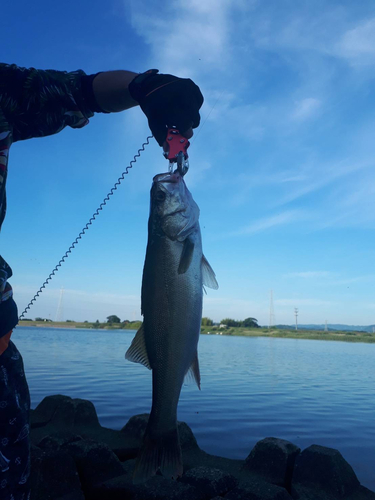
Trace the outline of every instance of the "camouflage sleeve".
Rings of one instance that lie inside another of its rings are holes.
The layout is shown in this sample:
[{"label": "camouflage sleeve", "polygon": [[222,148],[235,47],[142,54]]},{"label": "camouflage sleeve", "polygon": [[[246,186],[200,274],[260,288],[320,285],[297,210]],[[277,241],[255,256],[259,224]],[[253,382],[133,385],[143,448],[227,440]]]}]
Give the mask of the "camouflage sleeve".
[{"label": "camouflage sleeve", "polygon": [[69,72],[50,70],[37,70],[33,68],[26,69],[14,65],[0,64],[0,106],[8,123],[13,127],[13,142],[30,138],[51,135],[60,131],[66,126],[80,128],[86,125],[95,112],[101,109],[96,109],[92,89],[92,80],[96,75],[87,75],[81,70]]}]

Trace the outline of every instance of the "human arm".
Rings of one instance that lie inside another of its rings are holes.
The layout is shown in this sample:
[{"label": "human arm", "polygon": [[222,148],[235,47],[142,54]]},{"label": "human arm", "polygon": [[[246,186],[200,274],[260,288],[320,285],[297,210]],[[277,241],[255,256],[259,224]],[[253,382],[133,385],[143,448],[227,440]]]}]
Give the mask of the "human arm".
[{"label": "human arm", "polygon": [[60,131],[66,126],[80,128],[86,125],[95,112],[116,112],[131,108],[139,103],[147,117],[150,128],[161,147],[166,137],[167,126],[177,126],[182,134],[189,138],[193,135],[192,129],[198,126],[200,121],[199,110],[203,102],[203,97],[199,89],[191,80],[178,78],[172,75],[157,74],[158,70],[150,70],[142,75],[123,70],[104,72],[88,76],[81,70],[69,72],[50,70],[37,70],[33,68],[22,68],[15,65],[0,64],[0,107],[5,116],[6,121],[12,126],[13,142],[30,138],[51,135]]},{"label": "human arm", "polygon": [[102,110],[106,112],[119,112],[138,105],[138,102],[131,97],[128,87],[131,81],[139,74],[124,70],[118,70],[116,71],[110,71],[97,74],[93,80],[92,85],[93,91],[97,103]]},{"label": "human arm", "polygon": [[2,115],[2,123],[6,123],[12,133],[12,142],[55,134],[67,126],[74,128],[80,128],[86,125],[95,112],[100,110],[93,96],[92,81],[96,75],[87,75],[81,70],[70,72],[50,70],[38,70],[34,68],[24,68],[14,65],[0,64],[0,108]]},{"label": "human arm", "polygon": [[102,110],[106,112],[117,112],[125,110],[140,104],[141,108],[147,116],[150,128],[161,147],[166,137],[167,127],[176,126],[185,137],[192,138],[194,128],[198,127],[200,121],[199,110],[203,102],[203,97],[197,85],[189,79],[184,79],[166,74],[158,74],[158,70],[152,70],[139,74],[123,70],[99,73],[93,80],[93,90],[96,101]]}]

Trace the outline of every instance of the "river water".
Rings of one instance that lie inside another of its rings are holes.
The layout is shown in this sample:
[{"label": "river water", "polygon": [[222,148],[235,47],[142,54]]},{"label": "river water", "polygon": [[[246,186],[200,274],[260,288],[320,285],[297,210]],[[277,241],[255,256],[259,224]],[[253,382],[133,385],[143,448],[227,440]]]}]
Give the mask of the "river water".
[{"label": "river water", "polygon": [[[201,335],[199,345],[199,353],[202,381],[201,392],[192,382],[183,386],[179,406],[178,418],[188,423],[195,435],[201,448],[210,453],[231,458],[244,459],[257,441],[265,437],[278,437],[291,441],[303,449],[313,443],[338,449],[354,469],[361,483],[375,491],[375,344],[367,344],[306,340],[234,337],[214,335]],[[134,335],[134,331],[62,329],[18,327],[12,338],[23,355],[33,409],[47,395],[62,394],[91,400],[95,405],[101,425],[119,430],[135,414],[149,412],[151,403],[151,372],[143,366],[125,361],[124,355]]]}]

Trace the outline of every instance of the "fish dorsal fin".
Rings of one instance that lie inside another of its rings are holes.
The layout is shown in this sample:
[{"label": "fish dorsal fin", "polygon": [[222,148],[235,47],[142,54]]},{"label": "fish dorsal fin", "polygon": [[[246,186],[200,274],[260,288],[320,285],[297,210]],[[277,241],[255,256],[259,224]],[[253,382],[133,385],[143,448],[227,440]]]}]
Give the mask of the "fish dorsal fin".
[{"label": "fish dorsal fin", "polygon": [[213,270],[204,255],[202,257],[202,277],[203,285],[207,286],[209,288],[215,289],[215,290],[219,288],[214,271]]},{"label": "fish dorsal fin", "polygon": [[146,348],[144,332],[143,323],[135,335],[135,336],[130,346],[125,355],[125,359],[133,362],[142,364],[149,369],[151,369]]},{"label": "fish dorsal fin", "polygon": [[198,355],[196,351],[193,361],[188,370],[185,376],[185,382],[187,382],[192,379],[194,379],[200,391],[200,371],[199,366]]},{"label": "fish dorsal fin", "polygon": [[184,244],[182,252],[178,269],[178,274],[183,274],[188,270],[192,260],[194,251],[195,244],[191,237],[187,237],[184,241]]}]

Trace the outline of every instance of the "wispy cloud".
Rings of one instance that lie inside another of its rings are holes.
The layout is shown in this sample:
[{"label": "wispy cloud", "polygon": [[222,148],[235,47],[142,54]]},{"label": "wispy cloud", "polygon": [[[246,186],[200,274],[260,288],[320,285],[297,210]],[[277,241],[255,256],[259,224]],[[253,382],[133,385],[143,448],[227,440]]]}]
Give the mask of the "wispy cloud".
[{"label": "wispy cloud", "polygon": [[335,304],[337,302],[335,302],[324,300],[309,298],[293,298],[291,299],[278,299],[274,302],[279,306],[286,306],[290,307],[291,306],[295,307],[302,306],[331,306]]},{"label": "wispy cloud", "polygon": [[251,223],[251,224],[229,234],[231,236],[252,234],[267,230],[268,229],[290,224],[294,222],[299,221],[306,217],[305,212],[298,210],[289,210],[269,217],[260,219]]},{"label": "wispy cloud", "polygon": [[347,59],[352,65],[369,65],[374,66],[375,64],[374,58],[375,54],[375,18],[367,20],[360,23],[355,27],[346,31],[336,45],[335,48],[337,55]]},{"label": "wispy cloud", "polygon": [[150,46],[155,60],[165,71],[187,77],[193,77],[200,73],[215,69],[221,71],[229,61],[229,24],[231,17],[231,13],[237,2],[232,3],[224,0],[208,0],[204,2],[193,0],[187,3],[181,0],[175,0],[171,2],[159,2],[153,6],[150,2],[140,1],[132,2],[132,23],[138,34],[142,36]]},{"label": "wispy cloud", "polygon": [[324,284],[327,285],[340,286],[353,284],[358,283],[369,283],[375,281],[375,275],[373,274],[368,274],[370,275],[365,275],[348,278],[342,278],[333,280],[329,280]]},{"label": "wispy cloud", "polygon": [[[116,314],[122,319],[138,319],[141,317],[140,310],[140,295],[130,295],[110,293],[91,292],[66,288],[65,287],[62,298],[62,308],[63,320],[72,319],[79,321],[90,320],[99,318],[102,321],[111,314]],[[54,288],[50,288],[45,291],[27,313],[25,317],[34,318],[38,316],[45,317],[55,320],[59,303],[61,290]],[[21,312],[22,308],[26,305],[35,290],[28,286],[19,285],[15,285],[14,289]]]},{"label": "wispy cloud", "polygon": [[330,276],[333,273],[326,271],[307,271],[303,272],[294,272],[285,274],[283,277],[289,278],[290,277],[294,277],[306,279],[311,279]]},{"label": "wispy cloud", "polygon": [[291,115],[292,119],[301,122],[309,119],[316,116],[321,106],[321,100],[315,98],[309,97],[310,98],[305,98],[295,103],[295,108]]}]

